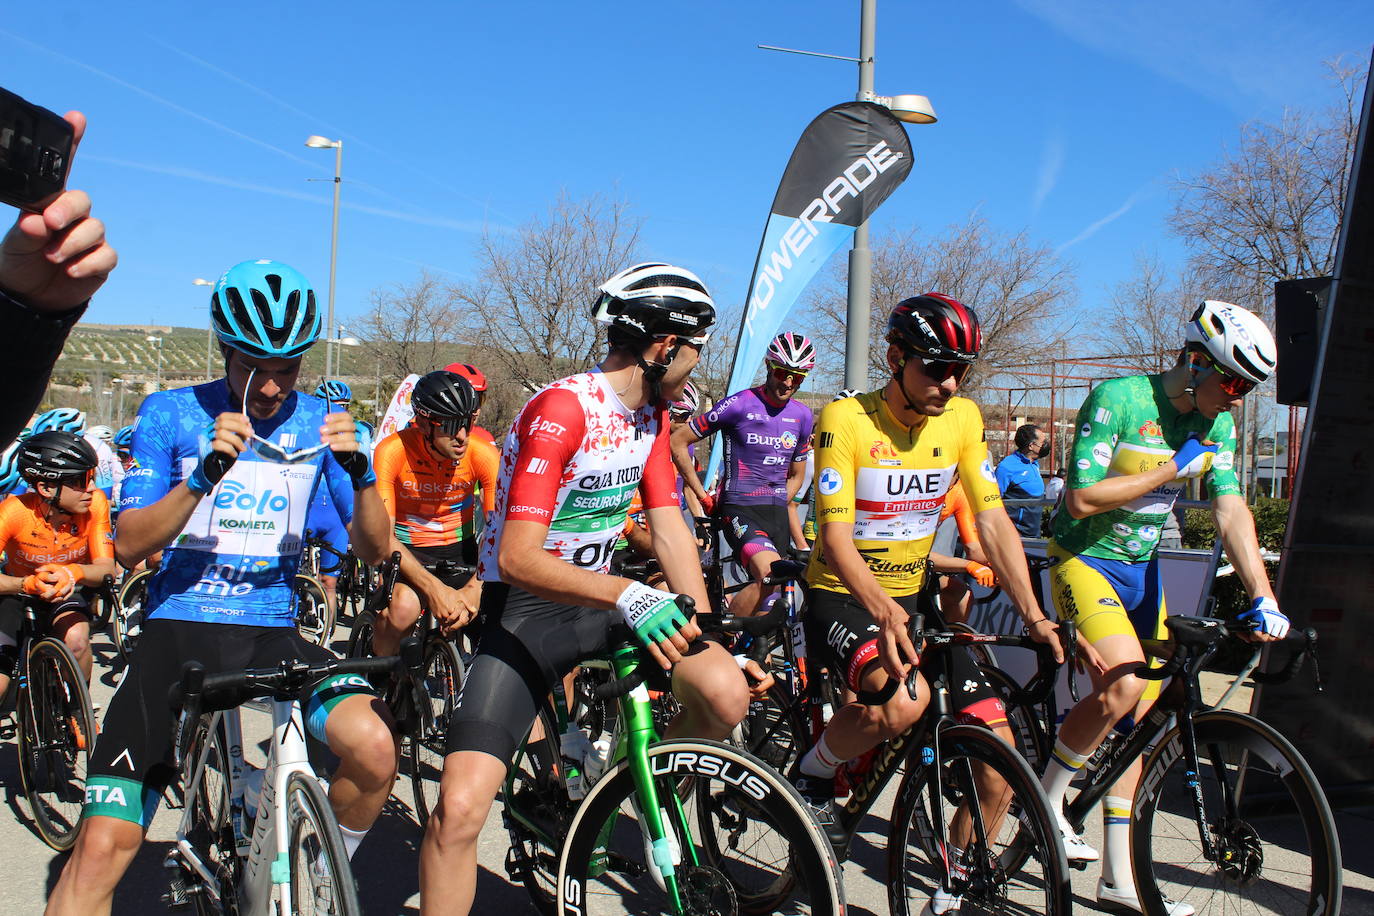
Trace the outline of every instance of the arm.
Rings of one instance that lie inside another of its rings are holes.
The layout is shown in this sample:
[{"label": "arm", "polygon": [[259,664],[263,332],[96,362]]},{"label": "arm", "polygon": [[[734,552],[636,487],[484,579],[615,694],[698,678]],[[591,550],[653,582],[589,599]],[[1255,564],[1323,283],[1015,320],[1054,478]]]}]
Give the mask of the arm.
[{"label": "arm", "polygon": [[[641,557],[657,556],[651,534],[644,526],[635,523],[628,519],[624,532],[629,548]],[[695,539],[693,543],[695,548]]]},{"label": "arm", "polygon": [[1116,509],[1177,478],[1179,471],[1177,464],[1171,459],[1152,470],[1136,474],[1105,478],[1085,488],[1065,488],[1063,495],[1064,506],[1073,518],[1080,519]]},{"label": "arm", "polygon": [[[357,439],[356,426],[351,416],[344,411],[327,415],[320,429],[321,442],[329,445],[332,459],[324,465],[325,485],[330,487],[335,506],[348,506],[348,488],[352,488],[352,519],[348,526],[350,545],[359,559],[369,565],[378,565],[386,560],[393,538],[393,524],[381,497],[370,464]],[[355,478],[345,468],[344,462],[361,461],[360,468],[366,471]]]},{"label": "arm", "polygon": [[653,554],[657,557],[672,591],[693,597],[699,609],[710,610],[705,589],[696,541],[686,524],[680,511],[674,505],[646,509]]},{"label": "arm", "polygon": [[672,459],[683,482],[686,493],[697,500],[699,506],[707,500],[707,495],[698,475],[692,457],[688,451],[688,447],[702,438],[693,428],[696,420],[680,425],[671,435],[671,447]]},{"label": "arm", "polygon": [[804,455],[801,460],[793,460],[790,464],[786,481],[788,500],[786,506],[791,540],[794,547],[802,548],[808,543],[804,535],[797,510],[797,505],[794,499],[800,490],[805,478],[806,463]]},{"label": "arm", "polygon": [[1252,516],[1242,497],[1234,494],[1218,495],[1213,501],[1212,511],[1215,525],[1221,537],[1227,557],[1234,567],[1251,599],[1263,597],[1275,598],[1260,552]]}]

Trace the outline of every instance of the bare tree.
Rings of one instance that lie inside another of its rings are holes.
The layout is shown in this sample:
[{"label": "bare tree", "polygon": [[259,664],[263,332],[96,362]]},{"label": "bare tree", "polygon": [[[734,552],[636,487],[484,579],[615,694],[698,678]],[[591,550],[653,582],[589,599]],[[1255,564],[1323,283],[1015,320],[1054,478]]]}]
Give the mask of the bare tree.
[{"label": "bare tree", "polygon": [[414,283],[397,285],[383,290],[374,290],[371,296],[372,308],[359,324],[359,329],[381,363],[382,374],[400,379],[410,373],[426,373],[442,366],[448,361],[444,357],[459,329],[452,293],[426,270]]},{"label": "bare tree", "polygon": [[1143,373],[1161,372],[1173,365],[1182,342],[1184,324],[1199,301],[1212,295],[1198,292],[1199,279],[1190,273],[1180,280],[1174,279],[1156,254],[1138,253],[1133,274],[1115,287],[1109,302],[1101,331],[1101,352],[1116,358]]},{"label": "bare tree", "polygon": [[[1054,318],[1077,294],[1072,268],[1058,258],[1047,244],[1034,242],[1026,231],[1007,235],[991,227],[985,218],[975,213],[962,223],[950,226],[940,236],[926,237],[916,227],[878,238],[874,245],[869,359],[870,377],[882,378],[888,373],[883,338],[890,309],[904,298],[930,291],[942,292],[975,309],[984,333],[983,356],[963,387],[968,391],[975,389],[980,376],[985,379],[991,374],[986,367],[1031,363],[1046,352]],[[845,264],[839,261],[826,282],[821,283],[811,298],[815,330],[831,364],[842,364],[846,325]]]},{"label": "bare tree", "polygon": [[485,232],[477,248],[478,280],[453,287],[452,293],[461,307],[464,336],[488,363],[501,366],[507,376],[525,386],[538,387],[570,371],[590,365],[600,354],[602,336],[588,314],[593,290],[610,275],[633,263],[642,220],[630,215],[628,203],[595,195],[577,201],[562,193],[544,217],[525,224],[513,235]]}]

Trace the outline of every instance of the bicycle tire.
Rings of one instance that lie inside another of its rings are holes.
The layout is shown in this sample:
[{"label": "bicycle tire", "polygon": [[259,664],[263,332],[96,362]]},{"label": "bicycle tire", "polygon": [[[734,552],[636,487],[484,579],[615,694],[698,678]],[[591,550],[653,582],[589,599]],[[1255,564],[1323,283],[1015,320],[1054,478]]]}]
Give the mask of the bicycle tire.
[{"label": "bicycle tire", "polygon": [[333,633],[335,616],[335,608],[328,600],[326,591],[318,579],[306,575],[296,574],[293,597],[295,602],[295,616],[296,628],[305,639],[316,645],[327,647]]},{"label": "bicycle tire", "polygon": [[[187,838],[204,864],[208,865],[216,880],[219,904],[205,892],[190,893],[198,916],[232,916],[239,912],[237,889],[242,869],[232,817],[230,769],[221,715],[202,716],[189,745],[184,759],[192,763],[194,785],[186,790],[186,804],[192,806]],[[183,866],[186,878],[194,885],[200,882],[199,873]],[[252,824],[244,824],[244,831],[251,831]]]},{"label": "bicycle tire", "polygon": [[531,735],[539,732],[540,738],[527,737],[511,768],[503,801],[503,820],[510,838],[510,849],[506,866],[509,877],[523,884],[536,910],[544,916],[552,916],[555,910],[560,838],[565,837],[575,808],[556,773],[560,752],[556,721],[546,703],[539,710],[536,728],[531,728]]},{"label": "bicycle tire", "polygon": [[[697,865],[690,864],[684,832],[688,824],[701,823],[702,814],[693,811],[704,794],[691,785],[708,779],[718,787],[703,793],[715,803],[714,815],[733,819],[733,829],[756,827],[774,832],[783,851],[765,864],[750,860],[752,867],[771,869],[791,882],[788,913],[840,914],[846,911],[836,854],[793,788],[757,758],[728,744],[703,740],[675,740],[655,743],[647,751],[649,770],[658,781],[661,801],[677,790],[683,801],[682,819],[669,814],[684,860],[677,872],[686,899],[682,913],[740,912],[725,861],[708,858],[696,847]],[[645,865],[644,840],[637,820],[634,782],[628,762],[622,759],[596,783],[573,817],[560,858],[557,886],[559,912],[580,912],[593,916],[612,913],[672,911],[664,894]],[[741,853],[737,842],[731,852]],[[755,843],[744,854],[759,848]]]},{"label": "bicycle tire", "polygon": [[[955,884],[962,891],[961,916],[989,913],[1041,913],[1062,916],[1071,912],[1072,896],[1068,868],[1055,819],[1036,776],[1025,760],[991,730],[976,725],[955,725],[941,730],[938,738],[941,798],[930,797],[927,768],[934,760],[934,750],[926,740],[914,747],[893,805],[888,852],[889,908],[893,916],[910,916],[920,912],[944,879],[946,847],[936,835],[934,809],[939,805],[941,824],[951,824],[967,798],[978,796],[972,763],[1000,776],[1010,793],[1009,799],[985,801],[976,806],[981,813],[983,840],[964,853],[970,872]],[[1022,847],[1021,867],[1012,872],[1003,864],[1004,854],[1012,845]],[[1006,804],[1005,814],[988,816],[993,807]]]},{"label": "bicycle tire", "polygon": [[1016,740],[1014,746],[1030,765],[1033,772],[1042,774],[1052,748],[1036,706],[1013,702],[1011,698],[1021,689],[1021,685],[1001,668],[980,666],[981,670],[1006,708],[1010,727]]},{"label": "bicycle tire", "polygon": [[345,658],[360,658],[372,656],[372,637],[376,615],[370,611],[363,611],[354,619],[345,653]]},{"label": "bicycle tire", "polygon": [[738,741],[733,741],[780,773],[787,773],[790,766],[806,752],[812,744],[809,726],[791,686],[779,680],[770,687],[764,699],[750,702],[748,713],[737,729]]},{"label": "bicycle tire", "polygon": [[411,779],[417,817],[422,828],[427,825],[430,814],[438,804],[441,778],[447,749],[448,727],[466,673],[462,660],[454,645],[443,637],[434,637],[426,645],[422,680],[427,692],[419,701],[419,705],[428,704],[428,714],[413,708],[410,733],[403,738],[402,756]]},{"label": "bicycle tire", "polygon": [[148,586],[155,569],[143,569],[125,579],[118,591],[118,606],[112,616],[111,635],[121,659],[127,664],[131,659],[143,622],[143,611],[146,606]]},{"label": "bicycle tire", "polygon": [[70,849],[75,841],[82,808],[90,754],[96,735],[94,717],[85,678],[69,648],[59,639],[45,638],[32,643],[27,656],[27,685],[20,697],[20,775],[38,832],[44,842],[59,853]]},{"label": "bicycle tire", "polygon": [[[995,651],[992,646],[982,643],[969,643],[962,647],[980,668],[998,668]],[[981,631],[963,622],[948,622],[945,627],[949,632],[981,635]]]},{"label": "bicycle tire", "polygon": [[340,916],[361,916],[362,911],[344,842],[328,799],[314,774],[297,770],[288,777],[285,795],[287,818],[289,859],[293,912],[318,912],[319,901],[327,894],[330,906],[324,911]]},{"label": "bicycle tire", "polygon": [[[1220,912],[1293,913],[1340,913],[1342,890],[1341,852],[1328,802],[1308,763],[1286,738],[1270,726],[1246,714],[1218,709],[1193,715],[1199,761],[1199,780],[1211,836],[1228,863],[1222,868],[1204,859],[1194,813],[1194,788],[1186,783],[1182,736],[1177,727],[1170,730],[1147,757],[1133,807],[1132,849],[1137,891],[1146,913],[1163,913],[1165,895],[1193,905],[1199,914]],[[1225,810],[1220,784],[1227,784],[1237,800],[1234,810]],[[1301,863],[1305,841],[1307,865]]]}]

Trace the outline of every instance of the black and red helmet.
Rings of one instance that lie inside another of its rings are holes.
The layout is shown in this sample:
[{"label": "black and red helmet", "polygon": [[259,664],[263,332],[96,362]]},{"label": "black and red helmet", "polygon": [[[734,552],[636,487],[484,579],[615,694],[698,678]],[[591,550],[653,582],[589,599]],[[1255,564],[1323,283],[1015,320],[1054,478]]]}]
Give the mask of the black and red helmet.
[{"label": "black and red helmet", "polygon": [[982,335],[979,321],[974,311],[951,297],[933,292],[903,300],[893,310],[889,319],[886,340],[907,352],[938,360],[971,363],[977,359],[982,345]]}]

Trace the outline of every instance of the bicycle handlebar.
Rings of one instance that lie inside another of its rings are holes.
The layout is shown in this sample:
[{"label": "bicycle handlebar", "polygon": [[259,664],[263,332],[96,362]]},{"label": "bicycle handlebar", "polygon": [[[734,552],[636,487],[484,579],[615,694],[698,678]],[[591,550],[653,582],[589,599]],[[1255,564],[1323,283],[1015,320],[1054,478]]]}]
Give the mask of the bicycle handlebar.
[{"label": "bicycle handlebar", "polygon": [[[1195,652],[1210,656],[1223,639],[1254,631],[1247,626],[1214,618],[1170,617],[1166,623],[1178,641],[1173,654],[1163,666],[1153,669],[1144,664],[1136,668],[1135,675],[1146,680],[1164,680],[1181,671]],[[1317,636],[1315,629],[1309,627],[1302,630],[1294,630],[1277,643],[1291,648],[1291,654],[1285,665],[1278,671],[1252,673],[1251,678],[1258,684],[1274,684],[1286,682],[1299,672],[1308,656],[1312,657],[1318,692],[1325,691],[1315,651]]]}]

